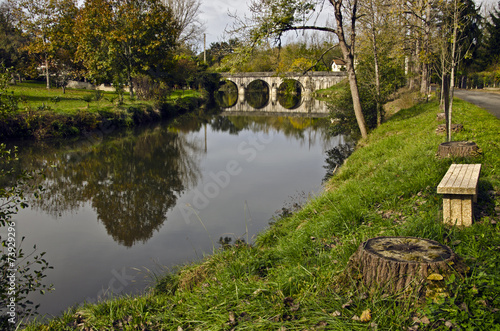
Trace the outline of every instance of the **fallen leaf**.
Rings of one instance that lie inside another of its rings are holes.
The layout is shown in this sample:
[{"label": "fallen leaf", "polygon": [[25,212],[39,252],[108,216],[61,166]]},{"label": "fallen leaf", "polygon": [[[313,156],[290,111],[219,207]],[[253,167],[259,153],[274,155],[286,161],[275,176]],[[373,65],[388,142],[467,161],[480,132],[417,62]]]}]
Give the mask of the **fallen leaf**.
[{"label": "fallen leaf", "polygon": [[360,317],[360,321],[363,322],[369,322],[371,319],[371,310],[369,309],[363,311]]},{"label": "fallen leaf", "polygon": [[437,280],[439,281],[444,279],[444,277],[442,275],[435,273],[432,274],[427,277],[427,280]]},{"label": "fallen leaf", "polygon": [[417,323],[421,324],[419,323],[426,324],[430,324],[430,320],[425,316],[424,316],[420,318],[418,317],[413,317],[413,322]]},{"label": "fallen leaf", "polygon": [[352,300],[349,300],[348,302],[342,305],[342,309],[343,308],[349,307],[352,303]]},{"label": "fallen leaf", "polygon": [[355,314],[352,318],[352,320],[359,321],[360,321],[360,317],[359,317],[356,315]]},{"label": "fallen leaf", "polygon": [[336,311],[332,313],[331,312],[331,316],[336,317],[341,316],[341,312],[337,311]]}]

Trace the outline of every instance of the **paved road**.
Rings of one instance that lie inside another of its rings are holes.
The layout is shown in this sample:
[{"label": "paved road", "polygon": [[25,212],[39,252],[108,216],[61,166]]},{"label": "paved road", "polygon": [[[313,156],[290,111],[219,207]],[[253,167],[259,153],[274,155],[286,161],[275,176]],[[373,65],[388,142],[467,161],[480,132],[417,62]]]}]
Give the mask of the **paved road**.
[{"label": "paved road", "polygon": [[487,110],[499,119],[500,119],[500,94],[487,92],[483,91],[454,89],[454,96],[458,98],[476,105]]}]

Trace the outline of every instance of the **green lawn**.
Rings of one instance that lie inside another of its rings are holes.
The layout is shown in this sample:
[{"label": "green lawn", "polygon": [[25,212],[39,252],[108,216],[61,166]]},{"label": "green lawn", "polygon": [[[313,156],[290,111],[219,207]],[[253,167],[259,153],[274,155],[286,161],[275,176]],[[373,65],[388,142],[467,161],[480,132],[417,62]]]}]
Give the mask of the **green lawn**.
[{"label": "green lawn", "polygon": [[[20,99],[19,105],[20,111],[44,109],[45,110],[51,110],[57,113],[73,114],[80,110],[87,110],[91,111],[104,110],[108,111],[119,108],[117,104],[118,99],[118,94],[114,92],[109,92],[79,89],[66,89],[64,94],[62,88],[55,88],[47,89],[43,82],[29,81],[9,86],[8,90],[14,92]],[[136,106],[147,105],[152,105],[154,101],[145,101],[130,98],[129,93],[124,93],[124,103],[120,105],[122,109],[132,105]],[[187,96],[199,96],[198,92],[190,90],[184,91],[173,91],[169,98],[174,99]]]},{"label": "green lawn", "polygon": [[[129,297],[71,308],[64,315],[42,323],[35,322],[27,326],[28,330],[342,330],[498,330],[500,323],[500,200],[500,121],[479,108],[457,100],[454,104],[454,123],[464,124],[464,130],[454,135],[454,140],[474,140],[482,150],[482,155],[473,159],[436,159],[437,146],[445,140],[445,136],[436,134],[438,103],[431,102],[400,111],[358,145],[356,150],[327,185],[324,193],[308,202],[301,210],[282,218],[277,218],[275,224],[258,236],[252,245],[241,243],[222,249],[214,249],[214,254],[196,263],[180,267],[167,275],[151,274],[156,280],[155,286],[142,296]],[[373,289],[356,286],[357,281],[338,283],[352,276],[345,273],[349,258],[363,241],[376,236],[410,236],[432,239],[449,246],[461,257],[470,269],[465,278],[446,278],[441,285],[448,295],[431,298],[421,303],[413,297],[405,298]],[[452,162],[482,164],[475,224],[467,229],[444,226],[441,221],[442,197],[435,192],[438,184]],[[370,310],[370,318],[362,322],[359,317]]]},{"label": "green lawn", "polygon": [[149,100],[145,101],[130,97],[128,93],[123,94],[123,102],[119,102],[120,98],[117,93],[90,90],[66,89],[65,94],[61,88],[46,89],[45,84],[38,82],[25,82],[9,86],[7,90],[18,97],[18,111],[5,116],[0,119],[0,137],[5,138],[23,137],[41,139],[52,137],[62,137],[79,135],[83,132],[96,130],[105,121],[117,126],[131,126],[158,120],[162,118],[175,116],[176,114],[191,110],[199,106],[203,99],[203,92],[191,90],[183,91],[172,91],[163,101]]}]

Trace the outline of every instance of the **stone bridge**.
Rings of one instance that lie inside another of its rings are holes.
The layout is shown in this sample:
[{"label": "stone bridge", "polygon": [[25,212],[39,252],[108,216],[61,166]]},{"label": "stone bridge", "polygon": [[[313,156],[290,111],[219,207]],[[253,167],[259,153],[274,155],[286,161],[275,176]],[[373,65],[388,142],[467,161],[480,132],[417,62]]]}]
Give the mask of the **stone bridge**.
[{"label": "stone bridge", "polygon": [[[233,106],[225,109],[226,111],[243,112],[253,111],[283,113],[305,113],[328,114],[326,106],[313,99],[312,95],[316,90],[328,88],[344,80],[346,76],[345,72],[331,72],[325,71],[323,72],[309,72],[304,74],[298,73],[288,73],[279,76],[275,73],[271,72],[226,73],[221,73],[222,78],[235,84],[238,90],[238,102]],[[301,89],[301,105],[293,109],[288,109],[281,106],[277,100],[278,89],[285,80],[293,80],[298,81]],[[245,93],[249,84],[259,80],[265,82],[269,90],[270,99],[266,106],[257,110],[248,105],[245,99]]]},{"label": "stone bridge", "polygon": [[244,95],[244,92],[248,85],[254,81],[259,80],[263,81],[268,85],[271,97],[276,94],[278,88],[285,79],[298,81],[301,86],[303,95],[307,96],[311,94],[316,90],[328,88],[342,81],[346,76],[346,72],[319,71],[321,72],[308,72],[304,74],[298,73],[287,73],[278,76],[275,72],[259,72],[237,73],[221,73],[221,76],[225,79],[232,82],[237,86],[239,95]]}]

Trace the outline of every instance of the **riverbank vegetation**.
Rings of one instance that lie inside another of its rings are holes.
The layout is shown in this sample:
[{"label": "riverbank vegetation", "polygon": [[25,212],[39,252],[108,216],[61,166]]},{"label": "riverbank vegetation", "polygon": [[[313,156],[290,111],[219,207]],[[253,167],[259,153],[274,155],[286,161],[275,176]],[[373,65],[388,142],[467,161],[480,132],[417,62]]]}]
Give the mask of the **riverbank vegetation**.
[{"label": "riverbank vegetation", "polygon": [[[365,329],[404,330],[493,329],[499,324],[500,238],[500,178],[496,170],[500,167],[498,133],[500,129],[499,121],[481,109],[461,101],[456,101],[455,120],[464,125],[464,130],[453,135],[455,140],[474,140],[480,147],[483,153],[472,159],[438,159],[435,154],[439,144],[445,140],[445,135],[435,133],[437,125],[438,102],[433,101],[400,111],[359,143],[356,150],[328,182],[323,193],[297,210],[287,210],[276,216],[268,230],[260,234],[250,244],[248,238],[233,238],[232,244],[225,240],[222,247],[200,261],[180,267],[167,273],[149,272],[153,280],[152,288],[141,296],[117,298],[113,300],[71,308],[61,316],[48,321],[36,321],[27,326],[27,330],[115,329],[222,330],[253,329],[299,330],[358,330]],[[338,276],[344,273],[350,257],[363,241],[376,236],[410,236],[432,239],[449,246],[460,256],[470,269],[464,278],[451,279],[442,285],[447,291],[446,295],[426,298],[422,303],[412,297],[403,298],[385,294],[379,290],[337,283]],[[451,163],[482,163],[478,202],[475,209],[475,222],[469,229],[442,225],[442,197],[436,193],[436,187]]]},{"label": "riverbank vegetation", "polygon": [[122,93],[89,90],[67,89],[64,93],[62,88],[54,88],[47,90],[42,82],[27,81],[8,87],[4,87],[3,95],[10,98],[10,108],[0,117],[0,138],[29,138],[40,139],[83,135],[95,131],[105,131],[111,127],[129,127],[173,117],[198,108],[208,100],[206,93],[195,90],[184,90],[167,92],[162,98],[138,99]]}]

